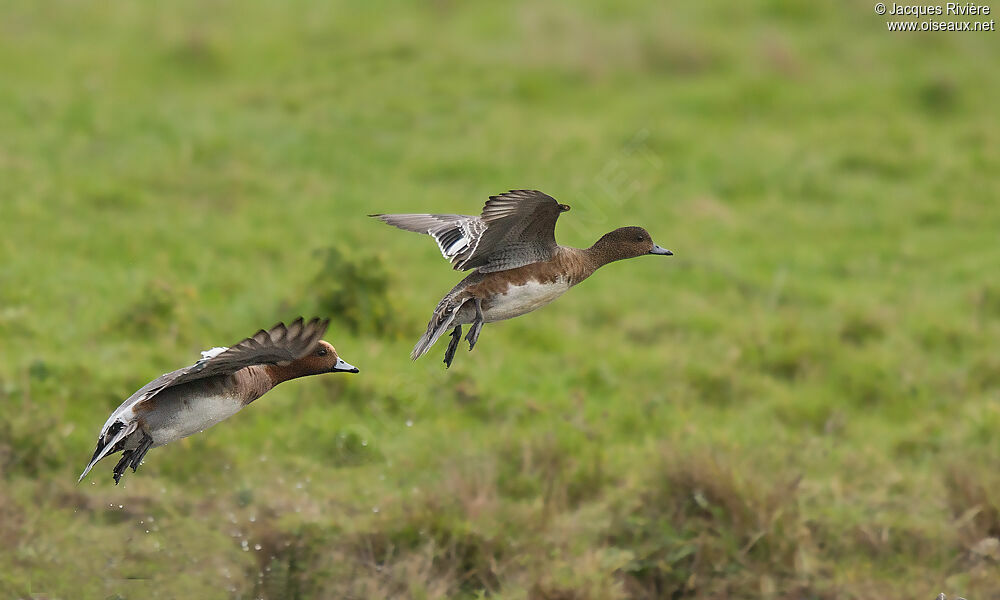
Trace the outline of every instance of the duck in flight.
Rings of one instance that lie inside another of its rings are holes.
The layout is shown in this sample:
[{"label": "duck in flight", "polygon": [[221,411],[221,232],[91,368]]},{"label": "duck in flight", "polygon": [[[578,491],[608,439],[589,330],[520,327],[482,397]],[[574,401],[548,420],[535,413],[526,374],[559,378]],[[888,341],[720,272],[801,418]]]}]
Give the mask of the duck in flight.
[{"label": "duck in flight", "polygon": [[448,214],[375,214],[370,216],[401,229],[430,235],[435,239],[443,256],[451,262],[455,270],[475,270],[451,290],[438,304],[424,334],[414,347],[410,357],[414,360],[426,353],[444,332],[451,329],[451,340],[443,358],[447,368],[451,366],[461,336],[463,325],[472,325],[466,337],[470,351],[475,346],[484,323],[503,320],[523,315],[549,303],[607,263],[648,254],[672,255],[671,251],[654,244],[647,230],[636,226],[618,228],[604,235],[589,248],[581,249],[557,245],[553,231],[558,217],[570,207],[537,190],[513,190],[488,199],[480,216]]},{"label": "duck in flight", "polygon": [[341,359],[332,345],[321,339],[328,326],[328,320],[313,319],[305,323],[301,317],[286,326],[282,322],[267,330],[262,330],[229,348],[221,347],[202,352],[202,358],[192,365],[163,375],[142,387],[115,410],[102,428],[93,457],[80,476],[79,481],[101,460],[114,453],[122,452],[121,458],[112,471],[116,486],[128,466],[134,472],[148,450],[199,432],[231,416],[282,382],[304,376],[335,372],[358,373],[358,369]]}]

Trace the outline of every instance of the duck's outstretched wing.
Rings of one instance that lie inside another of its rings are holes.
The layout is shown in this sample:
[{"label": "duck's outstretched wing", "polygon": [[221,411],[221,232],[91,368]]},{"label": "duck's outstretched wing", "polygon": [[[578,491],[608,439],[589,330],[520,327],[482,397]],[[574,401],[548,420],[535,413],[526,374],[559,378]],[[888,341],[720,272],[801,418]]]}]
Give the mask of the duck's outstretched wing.
[{"label": "duck's outstretched wing", "polygon": [[260,330],[255,334],[230,347],[215,353],[207,353],[203,358],[167,383],[167,387],[217,375],[230,374],[249,366],[290,362],[301,358],[310,352],[320,341],[328,326],[330,320],[314,318],[307,323],[300,317],[287,326],[280,322],[268,330]]},{"label": "duck's outstretched wing", "polygon": [[481,217],[487,225],[478,246],[482,251],[473,252],[463,265],[463,269],[477,268],[484,273],[509,269],[551,259],[558,248],[553,234],[558,215],[570,209],[568,205],[560,204],[553,198],[537,190],[512,190],[507,193],[492,197],[486,202]]},{"label": "duck's outstretched wing", "polygon": [[463,215],[441,214],[374,214],[370,216],[403,230],[426,234],[433,237],[445,259],[449,260],[456,270],[462,270],[462,264],[470,253],[474,251],[487,227],[486,223],[480,217]]},{"label": "duck's outstretched wing", "polygon": [[217,375],[227,375],[249,366],[293,361],[309,353],[321,339],[327,328],[329,320],[315,318],[306,322],[300,317],[287,326],[281,322],[267,330],[260,330],[255,334],[228,348],[216,348],[202,353],[203,357],[192,365],[163,375],[144,386],[123,403],[109,419],[109,425],[119,412],[153,396],[166,388]]},{"label": "duck's outstretched wing", "polygon": [[559,214],[570,209],[544,193],[534,190],[512,190],[501,195],[491,196],[484,206],[481,216],[442,214],[378,214],[370,215],[386,223],[405,230],[431,235],[436,240],[443,256],[451,262],[455,270],[467,270],[477,268],[484,273],[509,269],[551,259],[557,248],[554,236],[554,227]]}]

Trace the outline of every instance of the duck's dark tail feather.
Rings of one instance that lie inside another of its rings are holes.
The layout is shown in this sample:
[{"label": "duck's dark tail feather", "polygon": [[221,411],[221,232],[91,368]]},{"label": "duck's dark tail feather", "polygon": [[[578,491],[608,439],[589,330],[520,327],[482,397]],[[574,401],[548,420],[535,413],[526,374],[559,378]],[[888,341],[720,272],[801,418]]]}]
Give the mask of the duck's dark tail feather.
[{"label": "duck's dark tail feather", "polygon": [[90,461],[78,479],[78,484],[98,462],[110,454],[121,449],[119,445],[123,440],[135,431],[137,424],[133,423],[127,425],[119,421],[114,423],[109,427],[107,432],[99,438],[95,451]]},{"label": "duck's dark tail feather", "polygon": [[450,302],[447,298],[439,304],[432,317],[425,333],[416,344],[411,353],[411,359],[415,360],[427,352],[445,332],[450,329],[459,309],[464,302]]}]

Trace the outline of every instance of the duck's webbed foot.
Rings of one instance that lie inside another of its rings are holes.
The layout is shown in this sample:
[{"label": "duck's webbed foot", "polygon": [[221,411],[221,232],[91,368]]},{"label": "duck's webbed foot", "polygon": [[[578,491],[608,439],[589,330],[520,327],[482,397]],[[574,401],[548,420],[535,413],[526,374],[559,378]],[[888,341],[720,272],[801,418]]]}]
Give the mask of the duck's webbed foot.
[{"label": "duck's webbed foot", "polygon": [[134,473],[141,462],[144,456],[152,446],[154,440],[147,434],[141,430],[142,436],[136,448],[124,450],[120,459],[113,470],[113,477],[117,486],[126,469],[131,467]]},{"label": "duck's webbed foot", "polygon": [[482,310],[482,303],[481,299],[477,298],[475,300],[476,318],[471,327],[465,339],[469,342],[469,350],[471,351],[474,347],[477,341],[482,328],[484,324],[484,316]]},{"label": "duck's webbed foot", "polygon": [[462,325],[457,325],[450,334],[451,340],[445,353],[444,362],[446,364],[446,368],[450,367],[455,355],[461,337],[462,329]]},{"label": "duck's webbed foot", "polygon": [[123,453],[121,458],[114,468],[113,471],[113,478],[117,486],[132,457],[132,450],[125,450]]},{"label": "duck's webbed foot", "polygon": [[152,446],[154,440],[149,436],[145,434],[137,449],[134,450],[130,464],[131,469],[135,472],[145,455]]}]

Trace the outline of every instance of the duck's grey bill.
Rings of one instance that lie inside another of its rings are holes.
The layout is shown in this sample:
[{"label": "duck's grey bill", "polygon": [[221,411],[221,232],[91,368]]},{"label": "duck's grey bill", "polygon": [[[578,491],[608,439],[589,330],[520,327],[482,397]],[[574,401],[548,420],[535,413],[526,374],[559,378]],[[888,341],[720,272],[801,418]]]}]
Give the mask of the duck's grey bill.
[{"label": "duck's grey bill", "polygon": [[648,253],[656,255],[673,255],[673,252],[658,245],[654,244],[653,249]]},{"label": "duck's grey bill", "polygon": [[342,372],[359,373],[359,369],[348,363],[342,359],[338,358],[338,360],[332,370],[334,372]]}]

